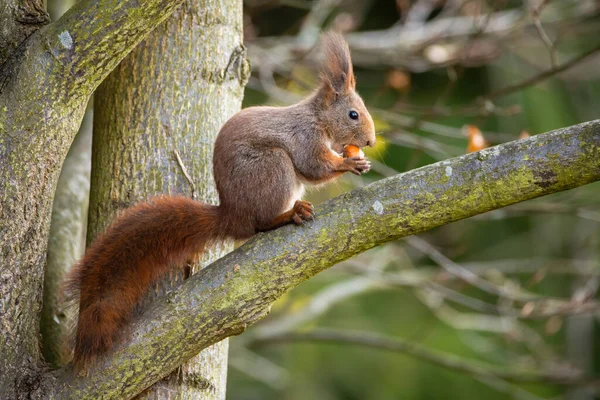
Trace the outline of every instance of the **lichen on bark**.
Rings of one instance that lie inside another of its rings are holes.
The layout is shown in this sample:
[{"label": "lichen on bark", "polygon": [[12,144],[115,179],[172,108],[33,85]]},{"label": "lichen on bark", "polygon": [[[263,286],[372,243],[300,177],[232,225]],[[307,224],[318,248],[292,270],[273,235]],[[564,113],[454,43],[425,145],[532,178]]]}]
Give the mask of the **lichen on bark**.
[{"label": "lichen on bark", "polygon": [[[18,43],[0,64],[0,261],[2,268],[0,291],[0,335],[7,339],[0,342],[0,398],[12,398],[22,383],[31,381],[39,369],[39,315],[42,299],[42,283],[52,202],[60,168],[80,124],[89,96],[96,87],[129,51],[180,4],[182,0],[151,0],[140,2],[133,0],[82,0],[57,21],[37,30],[28,31],[26,40],[15,39]],[[11,25],[0,21],[3,29],[12,30]],[[3,18],[9,15],[4,7],[0,12]],[[21,3],[11,0],[9,5]]]}]

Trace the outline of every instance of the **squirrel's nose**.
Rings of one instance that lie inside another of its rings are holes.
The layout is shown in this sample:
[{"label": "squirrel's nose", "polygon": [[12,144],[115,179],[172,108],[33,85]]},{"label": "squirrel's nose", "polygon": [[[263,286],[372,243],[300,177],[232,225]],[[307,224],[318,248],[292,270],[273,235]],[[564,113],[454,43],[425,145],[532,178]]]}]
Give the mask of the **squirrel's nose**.
[{"label": "squirrel's nose", "polygon": [[366,146],[373,147],[375,144],[375,140],[374,138],[371,142],[371,140],[367,140],[366,144],[368,145]]}]

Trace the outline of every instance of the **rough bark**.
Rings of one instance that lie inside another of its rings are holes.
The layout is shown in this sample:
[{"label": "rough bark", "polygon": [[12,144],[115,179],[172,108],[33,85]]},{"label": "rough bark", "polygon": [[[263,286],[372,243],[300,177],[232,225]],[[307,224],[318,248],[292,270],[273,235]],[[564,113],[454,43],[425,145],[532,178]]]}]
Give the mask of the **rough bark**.
[{"label": "rough bark", "polygon": [[50,22],[50,18],[46,10],[43,0],[3,0],[0,4],[0,66],[4,63],[10,55],[27,37],[46,24]]},{"label": "rough bark", "polygon": [[[70,358],[68,340],[70,330],[77,316],[73,309],[65,304],[61,295],[61,285],[67,272],[85,252],[91,164],[92,110],[89,105],[80,128],[63,163],[58,181],[53,204],[47,252],[47,261],[44,276],[44,285],[42,311],[40,322],[40,331],[44,360],[55,368],[67,364]],[[47,0],[46,4],[51,20],[56,21],[70,8],[76,3],[72,0]]]},{"label": "rough bark", "polygon": [[[28,371],[37,370],[39,358],[39,315],[42,299],[42,280],[45,261],[50,215],[54,192],[61,165],[81,121],[88,98],[95,88],[129,51],[180,4],[182,0],[149,0],[141,2],[134,0],[86,0],[75,5],[61,19],[33,33],[11,53],[9,59],[0,66],[0,263],[2,267],[0,278],[0,336],[4,338],[0,345],[0,399],[13,397],[18,386],[35,387]],[[5,8],[1,10],[3,18],[8,15]]]},{"label": "rough bark", "polygon": [[[224,122],[240,109],[244,86],[249,71],[242,42],[242,2],[235,0],[209,1],[188,0],[164,23],[153,32],[131,52],[100,86],[95,97],[95,109],[92,191],[90,209],[90,240],[97,235],[120,210],[154,195],[179,193],[213,204],[218,202],[212,175],[212,154],[215,137]],[[178,398],[225,399],[228,344],[225,340],[205,350],[139,396],[146,399]],[[198,269],[220,258],[231,249],[229,245],[209,252],[194,269]],[[170,286],[176,286],[183,276],[173,273]],[[163,295],[169,288],[161,285],[154,293]],[[188,182],[184,169],[193,180]]]},{"label": "rough bark", "polygon": [[65,341],[76,316],[73,311],[67,308],[61,295],[61,285],[67,272],[84,253],[89,199],[91,160],[92,122],[92,112],[90,108],[85,115],[80,129],[63,164],[54,198],[47,254],[47,262],[44,277],[43,307],[40,323],[40,331],[42,338],[42,351],[46,362],[56,366],[61,366],[68,362],[67,345]]},{"label": "rough bark", "polygon": [[[527,139],[520,140],[434,164],[376,182],[328,201],[316,209],[316,220],[303,227],[287,226],[273,232],[257,235],[243,246],[214,263],[186,281],[178,290],[154,302],[133,325],[129,343],[123,344],[89,377],[75,379],[67,369],[56,375],[55,395],[60,398],[120,398],[133,395],[164,376],[200,350],[229,336],[239,334],[267,313],[273,301],[292,288],[334,264],[380,244],[478,214],[537,197],[587,184],[600,179],[600,119]],[[575,313],[598,311],[597,303],[542,302],[533,304],[531,316],[548,314],[569,307]]]}]

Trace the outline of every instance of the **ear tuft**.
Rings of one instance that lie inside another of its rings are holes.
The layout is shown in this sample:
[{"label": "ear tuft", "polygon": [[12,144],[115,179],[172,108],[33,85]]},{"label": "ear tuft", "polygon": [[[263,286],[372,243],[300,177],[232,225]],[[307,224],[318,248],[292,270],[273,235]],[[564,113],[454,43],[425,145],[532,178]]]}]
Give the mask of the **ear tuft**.
[{"label": "ear tuft", "polygon": [[326,58],[323,64],[321,74],[322,83],[324,90],[328,87],[333,89],[335,95],[344,94],[355,89],[355,81],[350,53],[347,43],[343,37],[338,33],[331,31],[322,35],[322,45]]}]

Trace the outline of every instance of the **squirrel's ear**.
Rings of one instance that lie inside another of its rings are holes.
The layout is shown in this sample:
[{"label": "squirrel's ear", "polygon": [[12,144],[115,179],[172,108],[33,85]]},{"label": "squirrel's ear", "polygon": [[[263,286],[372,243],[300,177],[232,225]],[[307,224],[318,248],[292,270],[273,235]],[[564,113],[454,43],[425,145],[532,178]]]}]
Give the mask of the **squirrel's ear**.
[{"label": "squirrel's ear", "polygon": [[327,32],[322,37],[322,44],[326,58],[321,71],[322,91],[331,95],[336,96],[345,94],[355,89],[355,79],[348,44],[340,34],[333,32]]}]

